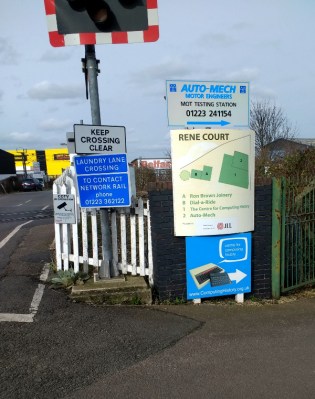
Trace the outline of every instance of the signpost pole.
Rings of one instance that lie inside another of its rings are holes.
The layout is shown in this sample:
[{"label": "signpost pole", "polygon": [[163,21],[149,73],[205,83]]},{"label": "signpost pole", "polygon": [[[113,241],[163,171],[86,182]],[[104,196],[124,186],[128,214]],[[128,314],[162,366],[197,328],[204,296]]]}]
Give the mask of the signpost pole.
[{"label": "signpost pole", "polygon": [[[85,45],[85,58],[86,66],[85,64],[90,100],[92,123],[94,125],[101,125],[101,121],[99,100],[98,83],[97,79],[98,71],[98,63],[95,54],[95,45]],[[109,215],[107,209],[101,209],[101,220],[102,242],[103,260],[99,272],[99,276],[105,278],[111,278],[110,272],[113,255],[112,256],[111,236],[109,222]],[[113,275],[117,275],[116,270]]]},{"label": "signpost pole", "polygon": [[95,52],[95,45],[85,45],[85,52],[86,68],[88,81],[88,85],[90,97],[90,101],[92,121],[92,125],[101,125],[101,121],[99,101],[98,82],[97,83],[98,67]]}]

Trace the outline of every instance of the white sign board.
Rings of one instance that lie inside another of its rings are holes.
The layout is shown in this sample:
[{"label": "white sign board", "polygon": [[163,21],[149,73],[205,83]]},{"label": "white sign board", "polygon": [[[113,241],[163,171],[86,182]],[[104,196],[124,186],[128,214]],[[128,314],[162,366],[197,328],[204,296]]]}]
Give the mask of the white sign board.
[{"label": "white sign board", "polygon": [[76,224],[75,201],[75,196],[72,194],[54,194],[53,197],[54,213],[55,223],[60,224]]},{"label": "white sign board", "polygon": [[113,154],[126,153],[126,136],[125,127],[121,126],[101,126],[77,124],[74,125],[75,147],[75,154]]},{"label": "white sign board", "polygon": [[175,81],[171,80],[166,82],[167,98],[168,122],[169,126],[201,127],[212,127],[216,128],[224,127],[247,128],[249,124],[249,82],[212,82],[204,81],[200,82],[196,81]]},{"label": "white sign board", "polygon": [[75,147],[74,132],[68,132],[66,133],[67,143],[68,153],[71,154],[75,154]]},{"label": "white sign board", "polygon": [[252,231],[254,227],[254,164],[255,156],[254,149],[255,139],[254,132],[250,130],[222,129],[171,130],[172,169],[175,236],[205,236],[240,233]]},{"label": "white sign board", "polygon": [[40,163],[38,162],[33,162],[33,172],[36,173],[40,173]]}]

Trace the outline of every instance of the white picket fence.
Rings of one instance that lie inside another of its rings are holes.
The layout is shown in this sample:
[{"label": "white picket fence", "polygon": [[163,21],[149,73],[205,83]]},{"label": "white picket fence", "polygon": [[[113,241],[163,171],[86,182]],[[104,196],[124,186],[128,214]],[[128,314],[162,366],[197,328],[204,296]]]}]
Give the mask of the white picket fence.
[{"label": "white picket fence", "polygon": [[[74,194],[76,205],[77,224],[65,224],[55,223],[55,242],[57,270],[68,270],[71,266],[75,272],[82,270],[87,272],[89,267],[100,268],[104,259],[102,251],[102,214],[103,210],[80,208],[78,194],[74,172],[70,166],[59,178],[54,181],[53,188],[53,194]],[[112,269],[124,275],[129,274],[133,275],[148,276],[150,284],[153,285],[153,267],[151,233],[149,204],[140,198],[135,201],[135,205],[131,208],[114,208],[109,211],[109,215],[113,254]]]}]

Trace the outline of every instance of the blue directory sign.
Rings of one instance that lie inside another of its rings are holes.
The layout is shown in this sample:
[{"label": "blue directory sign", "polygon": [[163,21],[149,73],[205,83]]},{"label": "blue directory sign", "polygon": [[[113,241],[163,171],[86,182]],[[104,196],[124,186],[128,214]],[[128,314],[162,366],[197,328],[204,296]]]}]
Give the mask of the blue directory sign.
[{"label": "blue directory sign", "polygon": [[77,177],[80,202],[80,206],[84,208],[99,208],[122,207],[130,206],[130,197],[128,163],[126,154],[112,154],[108,155],[74,156],[74,161]]},{"label": "blue directory sign", "polygon": [[247,293],[251,291],[251,233],[240,233],[240,234],[200,237],[186,237],[186,263],[187,267],[186,271],[187,281],[187,299],[193,300],[194,299]]}]

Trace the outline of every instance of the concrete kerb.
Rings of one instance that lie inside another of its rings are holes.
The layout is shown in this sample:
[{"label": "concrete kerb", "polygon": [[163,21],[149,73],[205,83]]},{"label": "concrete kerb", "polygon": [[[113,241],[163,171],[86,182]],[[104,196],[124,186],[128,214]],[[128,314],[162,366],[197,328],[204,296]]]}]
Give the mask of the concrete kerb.
[{"label": "concrete kerb", "polygon": [[127,276],[117,277],[119,278],[103,279],[95,282],[91,279],[82,285],[74,286],[72,288],[69,298],[77,302],[100,303],[113,305],[122,304],[140,305],[144,304],[148,305],[152,304],[152,295],[151,290],[148,286],[144,278],[140,276]]},{"label": "concrete kerb", "polygon": [[[95,281],[91,278],[81,285],[76,285],[72,287],[68,297],[75,302],[81,302],[114,305],[122,304],[141,305],[152,305],[152,292],[145,278],[140,276],[122,275],[118,277],[107,279],[102,279]],[[54,263],[55,261],[55,238],[49,247]],[[48,281],[55,275],[51,269]]]}]

